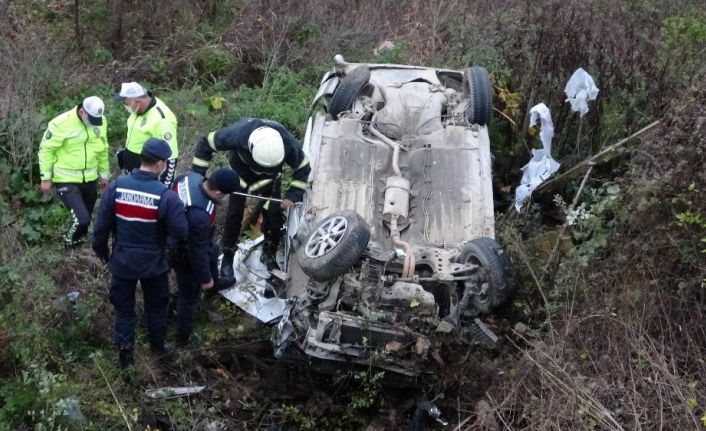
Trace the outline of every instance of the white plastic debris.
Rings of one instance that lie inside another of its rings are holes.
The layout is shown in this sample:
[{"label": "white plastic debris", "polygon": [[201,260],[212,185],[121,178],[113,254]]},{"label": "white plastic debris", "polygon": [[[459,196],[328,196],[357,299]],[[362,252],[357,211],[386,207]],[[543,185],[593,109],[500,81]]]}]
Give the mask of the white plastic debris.
[{"label": "white plastic debris", "polygon": [[161,398],[170,398],[175,397],[186,396],[196,394],[204,390],[207,386],[192,386],[190,387],[166,387],[153,389],[149,389],[145,391],[146,396],[150,398],[156,399]]},{"label": "white plastic debris", "polygon": [[544,148],[532,150],[532,159],[522,168],[523,176],[520,185],[516,188],[515,208],[519,212],[527,199],[530,197],[532,192],[543,182],[556,172],[561,165],[551,157],[551,144],[554,134],[554,129],[549,108],[543,102],[530,109],[530,126],[536,126],[538,118],[540,121],[540,139]]},{"label": "white plastic debris", "polygon": [[[260,246],[264,239],[264,235],[258,238],[240,243],[234,257],[233,266],[236,282],[234,287],[221,291],[220,294],[248,313],[265,323],[270,323],[280,318],[284,312],[286,300],[278,298],[266,298],[264,294],[270,274],[265,264],[260,261],[262,250]],[[281,264],[281,255],[277,260]]]},{"label": "white plastic debris", "polygon": [[588,100],[596,100],[599,90],[596,86],[592,77],[583,69],[579,67],[570,78],[565,87],[565,93],[567,97],[566,101],[570,103],[571,109],[575,112],[579,112],[582,118],[589,110],[588,105]]}]

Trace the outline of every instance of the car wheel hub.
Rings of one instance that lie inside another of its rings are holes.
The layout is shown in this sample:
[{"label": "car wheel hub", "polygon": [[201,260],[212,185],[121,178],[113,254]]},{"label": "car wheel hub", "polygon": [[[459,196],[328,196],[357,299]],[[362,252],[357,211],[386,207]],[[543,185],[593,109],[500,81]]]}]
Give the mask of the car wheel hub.
[{"label": "car wheel hub", "polygon": [[347,229],[347,222],[345,218],[337,215],[326,222],[318,228],[314,235],[311,236],[305,247],[305,255],[310,258],[316,258],[324,256],[339,244]]}]

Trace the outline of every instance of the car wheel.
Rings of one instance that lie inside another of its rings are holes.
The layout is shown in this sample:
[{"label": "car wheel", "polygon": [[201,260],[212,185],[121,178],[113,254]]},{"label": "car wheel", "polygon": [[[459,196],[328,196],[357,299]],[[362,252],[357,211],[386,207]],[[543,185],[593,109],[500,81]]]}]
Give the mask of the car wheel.
[{"label": "car wheel", "polygon": [[321,221],[309,235],[299,253],[299,261],[302,271],[315,281],[325,281],[336,277],[348,271],[352,266],[356,264],[366,249],[370,235],[370,228],[364,219],[354,211],[348,210],[330,215]]},{"label": "car wheel", "polygon": [[492,89],[489,75],[487,70],[483,67],[470,67],[465,70],[463,88],[465,93],[469,98],[469,103],[464,112],[466,118],[469,123],[474,124],[485,125],[489,124],[492,112]]},{"label": "car wheel", "polygon": [[514,297],[516,290],[513,280],[510,262],[500,244],[491,238],[481,237],[472,240],[462,246],[459,261],[463,263],[470,263],[480,266],[480,282],[470,281],[466,283],[476,283],[476,292],[471,299],[473,305],[482,313],[487,313],[507,303]]},{"label": "car wheel", "polygon": [[370,69],[366,66],[359,66],[342,78],[339,84],[332,95],[331,100],[328,106],[328,112],[335,121],[339,116],[342,112],[350,110],[356,97],[360,91],[368,82],[370,78]]}]

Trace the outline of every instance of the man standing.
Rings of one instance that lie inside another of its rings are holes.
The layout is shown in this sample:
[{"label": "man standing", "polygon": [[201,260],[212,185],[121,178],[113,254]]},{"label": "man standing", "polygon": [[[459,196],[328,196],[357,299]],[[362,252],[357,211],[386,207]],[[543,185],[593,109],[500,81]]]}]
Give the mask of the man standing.
[{"label": "man standing", "polygon": [[108,157],[107,122],[103,116],[104,104],[102,100],[94,95],[84,99],[81,104],[51,120],[40,144],[38,156],[41,179],[41,191],[46,194],[50,194],[54,185],[64,205],[71,211],[73,219],[64,236],[63,243],[65,248],[74,248],[81,244],[88,229],[97,197],[97,181],[103,189],[110,178]]},{"label": "man standing", "polygon": [[[123,369],[133,363],[134,335],[136,322],[134,309],[136,284],[140,282],[144,297],[144,312],[147,325],[151,352],[160,356],[167,354],[164,343],[166,332],[167,310],[169,290],[168,283],[168,264],[165,254],[167,234],[179,241],[185,240],[188,232],[183,206],[177,195],[158,181],[158,176],[164,170],[172,151],[165,141],[151,137],[145,142],[141,152],[141,166],[130,174],[121,176],[110,184],[103,195],[96,220],[92,247],[98,257],[108,264],[111,274],[111,282],[109,296],[115,310],[115,342],[119,350],[119,364]],[[112,256],[108,248],[108,238],[113,233]]]},{"label": "man standing", "polygon": [[[281,198],[281,180],[283,165],[287,164],[293,171],[290,187],[281,205],[268,202],[264,208],[264,241],[262,259],[270,270],[276,267],[275,255],[282,235],[281,231],[283,225],[282,208],[290,208],[303,199],[310,170],[309,161],[293,135],[280,124],[274,121],[251,118],[243,118],[230,126],[211,133],[199,139],[191,168],[196,172],[205,173],[209,166],[214,151],[230,151],[229,164],[239,174],[241,188],[258,195],[277,198]],[[223,249],[223,260],[221,266],[221,277],[233,277],[233,259],[241,228],[246,197],[239,195],[230,195],[222,242]]]},{"label": "man standing", "polygon": [[124,150],[119,153],[118,160],[120,167],[127,173],[140,166],[140,155],[142,147],[146,140],[152,137],[164,140],[169,144],[172,154],[171,158],[167,161],[167,167],[158,179],[170,189],[175,176],[178,155],[177,132],[177,120],[175,116],[163,101],[156,97],[136,82],[130,82],[121,84],[121,90],[114,100],[122,103],[130,115],[127,121],[127,136]]},{"label": "man standing", "polygon": [[185,244],[178,244],[173,264],[178,284],[176,335],[176,344],[180,347],[186,346],[192,331],[195,312],[201,290],[210,290],[218,280],[217,260],[220,253],[219,247],[212,240],[215,223],[216,203],[228,194],[240,189],[238,175],[234,170],[224,168],[216,171],[207,179],[194,171],[178,177],[174,189],[185,207],[188,230],[188,238]]}]

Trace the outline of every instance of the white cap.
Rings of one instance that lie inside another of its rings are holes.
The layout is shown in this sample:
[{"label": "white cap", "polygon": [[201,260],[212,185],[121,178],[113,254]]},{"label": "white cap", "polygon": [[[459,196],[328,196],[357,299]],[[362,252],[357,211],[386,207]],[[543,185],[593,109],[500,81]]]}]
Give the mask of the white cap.
[{"label": "white cap", "polygon": [[102,117],[104,113],[105,107],[104,103],[99,97],[95,96],[91,96],[84,99],[82,103],[82,107],[84,111],[88,114],[89,118],[89,122],[94,125],[102,125]]},{"label": "white cap", "polygon": [[273,167],[281,164],[284,158],[284,147],[282,137],[278,131],[269,127],[264,126],[256,129],[250,134],[248,142],[250,151],[255,162],[262,167]]},{"label": "white cap", "polygon": [[116,101],[121,101],[127,98],[134,98],[143,96],[148,93],[146,89],[136,82],[130,82],[126,83],[122,83],[120,93],[113,99]]}]

